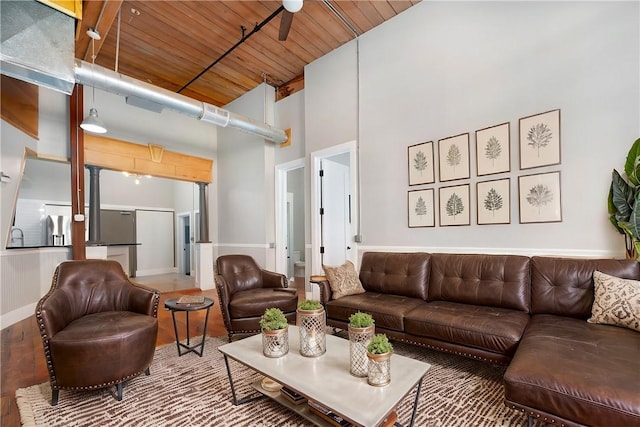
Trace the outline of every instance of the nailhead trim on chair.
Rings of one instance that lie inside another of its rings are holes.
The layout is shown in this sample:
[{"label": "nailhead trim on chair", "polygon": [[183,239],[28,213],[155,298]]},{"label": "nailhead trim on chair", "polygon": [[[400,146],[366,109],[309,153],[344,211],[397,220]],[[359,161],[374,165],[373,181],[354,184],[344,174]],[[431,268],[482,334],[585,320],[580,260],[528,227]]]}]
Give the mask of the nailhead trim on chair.
[{"label": "nailhead trim on chair", "polygon": [[523,409],[525,408],[516,407],[516,406],[512,404],[507,406],[511,408],[511,409],[519,411],[525,415],[527,415],[529,418],[534,417],[538,419],[542,419],[544,422],[558,425],[562,427],[567,427],[566,423],[561,422],[558,424],[556,424],[556,419],[545,416],[541,416],[541,414],[534,411],[528,410]]},{"label": "nailhead trim on chair", "polygon": [[504,363],[496,362],[495,360],[473,354],[464,352],[457,351],[430,344],[399,338],[391,337],[393,339],[410,344],[429,348],[435,350],[465,357],[477,360],[479,360],[496,365],[505,365]]},{"label": "nailhead trim on chair", "polygon": [[[148,367],[143,370],[120,379],[97,385],[74,387],[76,386],[60,386],[56,384],[57,380],[55,374],[51,357],[49,342],[49,338],[46,334],[44,327],[44,322],[42,316],[42,312],[40,304],[38,304],[35,315],[41,334],[47,366],[50,377],[50,385],[53,390],[89,390],[102,388],[121,383],[139,375],[145,371]],[[58,282],[58,267],[55,272],[50,290],[42,299],[43,300],[57,288]],[[154,292],[153,311],[153,317],[157,318],[158,308],[160,296],[158,292]]]}]

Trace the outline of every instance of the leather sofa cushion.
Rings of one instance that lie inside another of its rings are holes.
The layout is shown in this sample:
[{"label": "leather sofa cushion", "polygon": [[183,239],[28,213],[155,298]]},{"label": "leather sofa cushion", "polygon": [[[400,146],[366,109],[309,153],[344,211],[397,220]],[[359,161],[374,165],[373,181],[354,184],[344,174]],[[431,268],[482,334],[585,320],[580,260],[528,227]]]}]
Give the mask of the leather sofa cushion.
[{"label": "leather sofa cushion", "polygon": [[346,296],[339,299],[330,301],[326,304],[327,318],[345,322],[348,323],[350,315],[358,311],[366,312],[372,315],[375,321],[375,326],[382,328],[399,331],[403,331],[405,327],[404,318],[408,312],[420,305],[425,304],[423,300],[404,296],[383,294],[369,291],[362,294]]},{"label": "leather sofa cushion", "polygon": [[385,294],[404,296],[426,300],[429,275],[430,253],[399,253],[377,252],[364,252],[360,268],[360,280],[365,290]]},{"label": "leather sofa cushion", "polygon": [[593,272],[597,270],[606,274],[626,279],[640,280],[640,263],[634,260],[592,259],[579,259],[544,257],[532,257],[531,272],[531,314],[551,314],[585,319],[590,316],[594,297]]},{"label": "leather sofa cushion", "polygon": [[123,311],[110,311],[86,315],[73,321],[49,340],[52,362],[56,371],[57,385],[62,387],[69,386],[77,387],[94,386],[109,382],[115,378],[123,378],[132,373],[140,372],[150,365],[154,355],[158,324],[156,318],[147,315]]},{"label": "leather sofa cushion", "polygon": [[529,312],[530,290],[530,261],[529,257],[510,255],[482,255],[460,254],[433,254],[431,258],[431,272],[429,282],[428,301],[446,301],[519,310]]},{"label": "leather sofa cushion", "polygon": [[549,315],[533,315],[517,351],[505,374],[505,400],[553,414],[562,414],[562,417],[580,424],[598,426],[640,426],[640,333],[627,329],[614,326],[590,324],[580,319]]},{"label": "leather sofa cushion", "polygon": [[284,313],[296,311],[297,307],[298,298],[295,292],[280,290],[280,288],[257,288],[237,292],[231,295],[228,307],[231,318],[235,319],[239,318],[260,317],[268,307],[279,307]]},{"label": "leather sofa cushion", "polygon": [[454,303],[443,301],[436,301],[420,305],[406,314],[405,321],[405,333],[412,335],[433,338],[440,340],[511,356],[515,351],[529,319],[529,315],[521,311],[493,307]]}]

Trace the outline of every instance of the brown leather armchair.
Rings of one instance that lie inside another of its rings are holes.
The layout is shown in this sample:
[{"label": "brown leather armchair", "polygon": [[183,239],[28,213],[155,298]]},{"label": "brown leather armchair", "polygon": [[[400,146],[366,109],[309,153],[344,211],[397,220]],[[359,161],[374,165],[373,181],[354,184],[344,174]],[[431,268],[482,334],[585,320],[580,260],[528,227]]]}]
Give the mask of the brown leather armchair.
[{"label": "brown leather armchair", "polygon": [[121,401],[123,382],[144,372],[149,376],[149,368],[154,355],[158,329],[157,314],[159,292],[131,283],[118,262],[110,260],[63,261],[56,269],[49,292],[38,302],[35,313],[42,338],[52,391],[52,406],[57,404],[60,390],[88,390],[116,385],[117,399]]},{"label": "brown leather armchair", "polygon": [[259,320],[266,308],[277,307],[283,311],[289,323],[294,324],[296,320],[297,296],[294,289],[287,290],[287,277],[281,274],[261,269],[252,257],[245,255],[225,255],[218,258],[216,262],[216,287],[225,326],[228,332],[228,338],[231,342],[233,335],[248,335],[260,332]]}]

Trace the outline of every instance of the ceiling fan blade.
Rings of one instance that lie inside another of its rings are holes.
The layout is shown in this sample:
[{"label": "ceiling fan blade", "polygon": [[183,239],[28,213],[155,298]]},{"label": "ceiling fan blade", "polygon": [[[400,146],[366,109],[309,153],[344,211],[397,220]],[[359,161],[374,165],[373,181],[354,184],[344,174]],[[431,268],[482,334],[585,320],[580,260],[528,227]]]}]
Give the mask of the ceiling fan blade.
[{"label": "ceiling fan blade", "polygon": [[279,31],[279,41],[284,41],[287,39],[292,23],[293,17],[293,13],[286,10],[283,10],[281,18],[280,26]]}]

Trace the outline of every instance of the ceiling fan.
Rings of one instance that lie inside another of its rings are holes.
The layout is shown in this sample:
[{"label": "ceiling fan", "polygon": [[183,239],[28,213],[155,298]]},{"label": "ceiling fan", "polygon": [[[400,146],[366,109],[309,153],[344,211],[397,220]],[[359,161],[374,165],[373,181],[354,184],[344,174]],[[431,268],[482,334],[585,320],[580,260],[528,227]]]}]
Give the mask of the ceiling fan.
[{"label": "ceiling fan", "polygon": [[292,24],[293,18],[293,14],[297,12],[302,8],[303,4],[303,0],[284,0],[282,1],[284,9],[282,13],[279,31],[279,41],[285,41],[287,38]]}]

